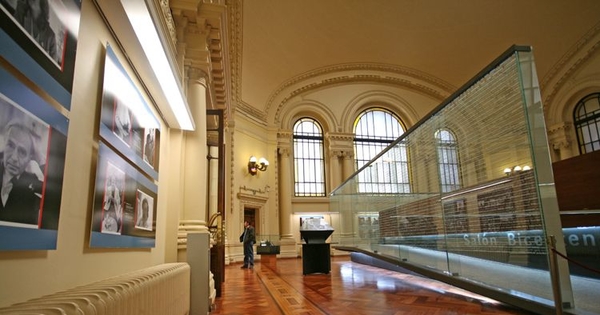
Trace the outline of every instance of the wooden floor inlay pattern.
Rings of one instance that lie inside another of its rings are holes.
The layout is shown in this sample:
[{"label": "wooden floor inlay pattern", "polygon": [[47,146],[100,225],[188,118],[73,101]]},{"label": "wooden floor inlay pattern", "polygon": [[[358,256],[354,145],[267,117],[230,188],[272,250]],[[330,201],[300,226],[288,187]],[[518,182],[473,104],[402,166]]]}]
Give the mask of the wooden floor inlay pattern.
[{"label": "wooden floor inlay pattern", "polygon": [[263,265],[258,261],[254,269],[241,269],[239,264],[226,266],[225,281],[222,285],[221,297],[217,297],[212,315],[230,315],[247,314],[274,315],[278,314],[311,315],[332,314],[349,315],[359,314],[370,315],[442,315],[481,314],[486,315],[531,314],[525,311],[519,310],[439,282],[422,277],[385,270],[352,262],[347,255],[332,257],[331,274],[302,275],[302,259],[280,259],[274,264]]},{"label": "wooden floor inlay pattern", "polygon": [[280,293],[272,296],[275,301],[283,312],[283,314],[327,314],[322,312],[308,299],[302,294],[276,274],[272,268],[263,266],[261,264],[260,268],[255,272],[269,292],[277,292]]}]

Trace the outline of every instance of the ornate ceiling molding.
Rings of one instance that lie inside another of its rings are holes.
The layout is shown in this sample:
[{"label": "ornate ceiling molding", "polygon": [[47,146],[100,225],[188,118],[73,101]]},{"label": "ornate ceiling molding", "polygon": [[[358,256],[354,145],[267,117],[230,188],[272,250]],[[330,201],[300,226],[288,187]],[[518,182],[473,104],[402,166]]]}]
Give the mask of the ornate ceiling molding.
[{"label": "ornate ceiling molding", "polygon": [[545,98],[543,101],[544,111],[551,107],[554,100],[559,91],[568,81],[572,79],[574,74],[596,53],[600,47],[600,23],[598,23],[579,40],[552,68],[543,79],[540,83],[540,89],[545,92],[547,87],[549,92],[545,94]]},{"label": "ornate ceiling molding", "polygon": [[177,44],[177,39],[175,23],[171,13],[170,5],[169,4],[170,0],[159,0],[159,6],[160,6],[163,19],[166,28],[168,32],[170,37],[171,43],[175,48]]},{"label": "ornate ceiling molding", "polygon": [[[278,101],[274,122],[277,125],[280,121],[280,117],[282,109],[289,100],[297,96],[312,90],[321,89],[325,87],[341,84],[362,83],[376,83],[403,87],[429,96],[433,98],[443,100],[457,89],[448,83],[413,69],[409,69],[390,65],[374,64],[364,63],[366,64],[348,64],[340,65],[319,69],[313,72],[299,76],[287,82],[272,95],[265,111],[268,112],[274,101],[278,96],[282,96]],[[304,85],[299,84],[303,81],[307,81],[327,74],[339,74],[338,76],[332,77],[330,76],[325,79],[319,80],[314,80]],[[295,85],[301,86],[289,92],[284,97],[283,91]],[[372,73],[377,71],[377,75]]]},{"label": "ornate ceiling molding", "polygon": [[[379,82],[410,87],[435,97],[442,95],[441,90],[449,94],[455,91],[457,88],[444,81],[420,71],[413,69],[394,65],[373,63],[349,63],[320,68],[295,77],[281,85],[271,96],[267,102],[266,110],[267,112],[281,93],[285,90],[296,85],[300,85],[301,81],[310,81],[311,83],[293,91],[285,99],[289,98],[315,88],[319,88],[326,85],[351,82]],[[340,73],[335,77],[317,81],[317,77]],[[436,88],[432,88],[416,82],[424,82]],[[345,73],[354,73],[350,75],[341,75]]]},{"label": "ornate ceiling molding", "polygon": [[231,84],[232,98],[232,106],[236,108],[241,98],[240,92],[241,93],[242,64],[243,34],[242,26],[243,24],[243,0],[227,0],[228,14],[230,35],[229,40],[230,47],[229,48],[229,53],[231,57],[231,74],[232,80]]},{"label": "ornate ceiling molding", "polygon": [[227,6],[221,1],[179,0],[170,0],[170,7],[173,14],[173,19],[178,22],[180,30],[179,47],[183,47],[184,51],[179,52],[185,65],[206,72],[209,77],[209,87],[210,103],[206,108],[219,109],[224,109],[225,117],[230,116],[228,104],[230,97],[230,87],[227,76],[229,65],[228,53],[226,49],[227,45]]}]

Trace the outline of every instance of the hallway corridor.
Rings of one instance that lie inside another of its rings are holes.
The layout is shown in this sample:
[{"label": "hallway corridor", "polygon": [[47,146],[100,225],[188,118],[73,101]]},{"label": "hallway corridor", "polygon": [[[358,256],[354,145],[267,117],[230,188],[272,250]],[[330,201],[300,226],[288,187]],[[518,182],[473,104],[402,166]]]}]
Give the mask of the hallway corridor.
[{"label": "hallway corridor", "polygon": [[413,275],[399,273],[351,262],[349,256],[334,256],[331,263],[331,271],[329,275],[320,274],[302,275],[302,259],[279,259],[273,264],[263,264],[258,261],[254,269],[240,269],[240,264],[227,265],[221,295],[217,298],[211,315],[272,314],[349,314],[382,315],[386,314],[429,315],[492,314],[531,314],[525,311],[519,310],[443,283]]}]

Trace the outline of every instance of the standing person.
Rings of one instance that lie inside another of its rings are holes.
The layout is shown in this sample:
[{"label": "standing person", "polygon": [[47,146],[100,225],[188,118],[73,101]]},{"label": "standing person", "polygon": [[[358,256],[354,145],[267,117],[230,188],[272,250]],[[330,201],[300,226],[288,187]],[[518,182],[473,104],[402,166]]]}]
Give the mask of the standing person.
[{"label": "standing person", "polygon": [[29,224],[38,224],[38,221],[44,176],[36,159],[35,136],[32,129],[19,122],[8,123],[5,134],[6,142],[2,153],[0,153],[0,177],[1,191],[0,214],[0,221],[6,221]]},{"label": "standing person", "polygon": [[251,270],[254,266],[254,259],[253,246],[255,242],[255,232],[254,227],[251,226],[248,221],[244,221],[244,232],[240,236],[240,240],[243,244],[244,254],[244,265],[240,268],[245,269],[250,268]]}]

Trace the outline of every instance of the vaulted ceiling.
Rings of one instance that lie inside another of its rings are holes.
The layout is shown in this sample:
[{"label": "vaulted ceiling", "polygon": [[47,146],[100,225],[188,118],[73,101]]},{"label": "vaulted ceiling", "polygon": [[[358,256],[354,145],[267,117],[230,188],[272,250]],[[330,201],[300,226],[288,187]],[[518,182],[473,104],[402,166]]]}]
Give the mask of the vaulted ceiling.
[{"label": "vaulted ceiling", "polygon": [[231,87],[233,103],[242,111],[259,114],[269,110],[273,99],[286,83],[320,69],[351,65],[375,66],[413,70],[437,82],[450,93],[461,86],[513,44],[532,46],[540,82],[555,74],[562,60],[593,34],[600,32],[600,0],[590,0],[365,0],[227,0],[230,31]]}]

